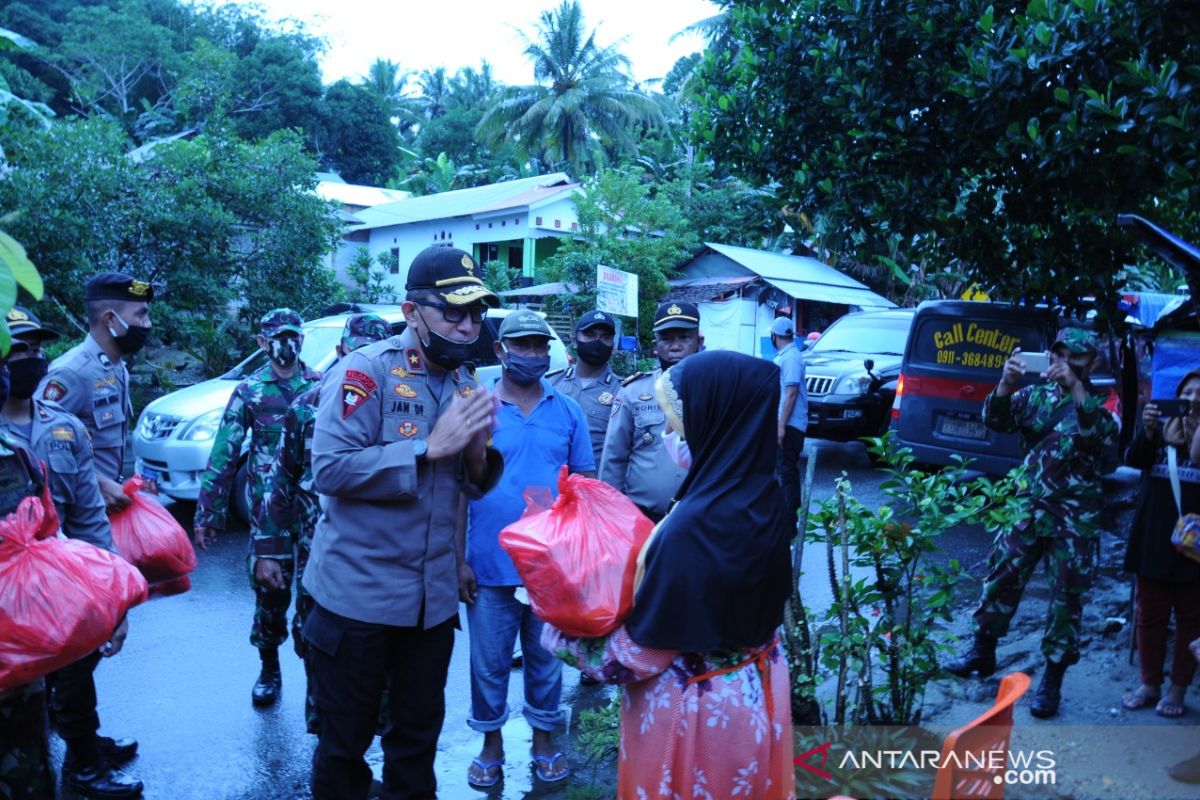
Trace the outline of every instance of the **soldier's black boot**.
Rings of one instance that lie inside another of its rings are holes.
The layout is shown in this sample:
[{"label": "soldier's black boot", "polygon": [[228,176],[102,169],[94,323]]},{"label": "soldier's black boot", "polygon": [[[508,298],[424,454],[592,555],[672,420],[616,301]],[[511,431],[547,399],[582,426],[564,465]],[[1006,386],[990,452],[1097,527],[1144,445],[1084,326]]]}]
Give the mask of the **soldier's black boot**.
[{"label": "soldier's black boot", "polygon": [[1048,660],[1039,686],[1030,706],[1030,713],[1035,717],[1044,719],[1053,717],[1057,715],[1061,699],[1061,687],[1063,678],[1069,662],[1056,662]]},{"label": "soldier's black boot", "polygon": [[959,656],[943,665],[943,670],[959,677],[969,677],[973,672],[977,672],[980,677],[987,677],[994,673],[996,668],[996,658],[995,651],[997,640],[982,633],[976,633],[971,647]]},{"label": "soldier's black boot", "polygon": [[252,691],[252,701],[255,706],[268,706],[275,703],[280,691],[282,682],[277,649],[264,649],[259,650],[262,661],[262,668]]},{"label": "soldier's black boot", "polygon": [[63,776],[66,783],[79,794],[89,798],[117,799],[139,797],[143,790],[143,783],[128,776],[116,769],[104,754],[105,746],[96,736],[68,740],[68,750],[63,766]]}]

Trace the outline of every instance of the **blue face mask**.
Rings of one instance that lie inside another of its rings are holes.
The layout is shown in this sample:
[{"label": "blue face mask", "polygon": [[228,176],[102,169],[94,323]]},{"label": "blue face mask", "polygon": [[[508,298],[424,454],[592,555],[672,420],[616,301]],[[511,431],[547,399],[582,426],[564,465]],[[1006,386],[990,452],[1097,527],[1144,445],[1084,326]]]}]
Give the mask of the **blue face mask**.
[{"label": "blue face mask", "polygon": [[550,355],[539,357],[529,357],[517,355],[506,349],[507,362],[504,366],[506,376],[521,386],[529,386],[534,384],[548,372],[550,364]]}]

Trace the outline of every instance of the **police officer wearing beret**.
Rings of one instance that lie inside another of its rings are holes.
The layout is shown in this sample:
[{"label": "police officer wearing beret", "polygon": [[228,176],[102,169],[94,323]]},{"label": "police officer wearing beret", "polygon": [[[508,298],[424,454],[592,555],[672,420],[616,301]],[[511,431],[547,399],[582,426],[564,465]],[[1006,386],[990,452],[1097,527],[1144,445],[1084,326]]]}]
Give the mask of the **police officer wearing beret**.
[{"label": "police officer wearing beret", "polygon": [[636,373],[625,380],[614,403],[606,434],[599,478],[624,493],[648,516],[657,523],[666,513],[687,471],[673,462],[664,445],[663,436],[667,429],[665,416],[654,395],[656,381],[661,372],[700,350],[704,340],[699,330],[700,313],[694,304],[682,301],[669,301],[659,305],[654,318],[655,352],[661,367],[651,373]]},{"label": "police officer wearing beret", "polygon": [[85,307],[89,333],[83,342],[54,360],[38,389],[38,396],[56,403],[80,419],[91,435],[99,487],[109,512],[121,510],[130,502],[121,489],[128,429],[132,419],[128,371],[124,360],[143,349],[151,329],[149,304],[153,299],[153,286],[124,273],[108,272],[96,275],[88,281],[85,292]]},{"label": "police officer wearing beret", "polygon": [[[77,418],[52,401],[34,397],[40,381],[47,374],[47,362],[41,348],[44,342],[57,340],[60,334],[43,326],[35,315],[19,306],[8,313],[7,322],[13,341],[5,362],[10,376],[8,397],[0,408],[0,433],[26,447],[46,466],[52,495],[64,534],[116,553],[97,480],[91,442],[86,430]],[[97,736],[99,722],[94,671],[101,658],[119,653],[129,628],[123,619],[105,647],[56,672],[50,679],[55,691],[57,730],[68,745],[63,777],[79,792],[107,797],[133,797],[141,792],[143,784],[114,769],[137,754],[137,741]]]},{"label": "police officer wearing beret", "polygon": [[601,461],[605,437],[615,398],[620,389],[620,380],[612,370],[610,362],[613,354],[616,323],[612,315],[597,309],[582,315],[575,324],[574,345],[578,358],[577,362],[551,378],[552,386],[573,399],[581,406],[587,419],[594,458],[597,465]]},{"label": "police officer wearing beret", "polygon": [[367,797],[372,773],[362,757],[374,735],[383,689],[387,686],[391,723],[382,734],[384,797],[435,798],[434,759],[445,710],[444,690],[458,616],[458,570],[455,537],[460,495],[478,499],[496,484],[504,465],[501,455],[489,446],[497,408],[492,394],[478,383],[466,362],[488,308],[500,302],[481,282],[482,268],[463,250],[434,246],[419,253],[410,266],[402,308],[408,325],[402,334],[349,353],[330,369],[323,380],[313,439],[313,482],[324,507],[302,582],[316,602],[303,627],[321,722],[311,779],[314,800]]}]

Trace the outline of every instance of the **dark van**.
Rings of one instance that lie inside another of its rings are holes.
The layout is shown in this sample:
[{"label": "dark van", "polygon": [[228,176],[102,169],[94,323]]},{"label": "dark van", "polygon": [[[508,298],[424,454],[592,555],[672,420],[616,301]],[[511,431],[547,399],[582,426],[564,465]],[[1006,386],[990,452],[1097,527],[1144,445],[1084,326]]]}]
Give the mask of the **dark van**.
[{"label": "dark van", "polygon": [[1000,380],[1002,367],[1015,349],[1041,353],[1049,348],[1057,332],[1057,318],[1049,311],[1005,304],[962,301],[928,301],[918,306],[903,358],[892,410],[891,428],[896,431],[897,444],[910,448],[919,464],[950,465],[955,454],[971,459],[971,468],[999,476],[1020,463],[1023,456],[1017,435],[987,430],[982,420],[982,402]]}]

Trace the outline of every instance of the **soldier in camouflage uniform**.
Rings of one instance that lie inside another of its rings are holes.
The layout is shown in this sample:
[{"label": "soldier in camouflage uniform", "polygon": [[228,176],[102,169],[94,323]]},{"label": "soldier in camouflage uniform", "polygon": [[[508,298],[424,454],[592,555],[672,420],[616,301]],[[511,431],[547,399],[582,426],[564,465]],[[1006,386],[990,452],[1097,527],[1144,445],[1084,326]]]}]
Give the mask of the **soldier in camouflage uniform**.
[{"label": "soldier in camouflage uniform", "polygon": [[[233,486],[245,437],[250,436],[247,459],[247,481],[251,498],[251,520],[259,518],[267,489],[267,481],[280,441],[285,413],[297,396],[318,384],[321,376],[298,357],[303,341],[302,318],[292,309],[280,308],[268,312],[261,320],[257,343],[269,356],[268,364],[236,386],[226,408],[201,484],[194,524],[194,540],[203,550],[215,532],[225,530]],[[275,703],[281,686],[277,648],[288,638],[286,615],[291,602],[291,562],[278,559],[258,559],[252,548],[247,562],[257,600],[250,640],[259,651],[263,667],[251,693],[255,706]]]},{"label": "soldier in camouflage uniform", "polygon": [[625,380],[615,401],[606,433],[599,478],[625,494],[649,517],[657,522],[666,514],[686,473],[670,458],[662,436],[668,430],[665,416],[654,395],[656,382],[661,372],[700,350],[704,340],[699,330],[699,310],[693,303],[669,301],[659,305],[654,316],[655,351],[661,368],[651,373],[636,373]]},{"label": "soldier in camouflage uniform", "polygon": [[[276,453],[267,483],[268,497],[252,527],[253,554],[258,560],[271,559],[281,561],[281,572],[301,576],[307,563],[313,533],[321,513],[311,468],[311,443],[321,387],[317,384],[296,398],[286,412],[283,423],[282,442]],[[298,578],[296,584],[296,606],[292,622],[293,643],[297,654],[304,661],[309,684],[306,690],[305,716],[308,732],[318,734],[318,717],[312,691],[305,643],[300,632],[314,601]],[[339,358],[360,347],[389,337],[389,327],[385,320],[374,314],[357,314],[348,318],[337,351]]]},{"label": "soldier in camouflage uniform", "polygon": [[983,677],[994,672],[996,639],[1006,634],[1025,587],[1036,565],[1045,557],[1052,587],[1042,647],[1047,662],[1041,683],[1031,703],[1031,713],[1039,719],[1056,716],[1061,698],[1061,683],[1067,667],[1078,661],[1083,596],[1093,581],[1102,499],[1101,486],[1102,458],[1115,444],[1119,422],[1105,403],[1106,397],[1087,380],[1099,351],[1094,335],[1081,329],[1065,329],[1052,348],[1045,382],[1017,389],[1025,373],[1025,363],[1017,352],[1005,365],[1002,380],[984,402],[984,423],[993,430],[1019,433],[1026,453],[1024,464],[1030,471],[1027,493],[1032,505],[1031,516],[996,538],[980,605],[974,615],[976,632],[972,648],[944,667],[950,673],[965,677],[976,671]]}]

